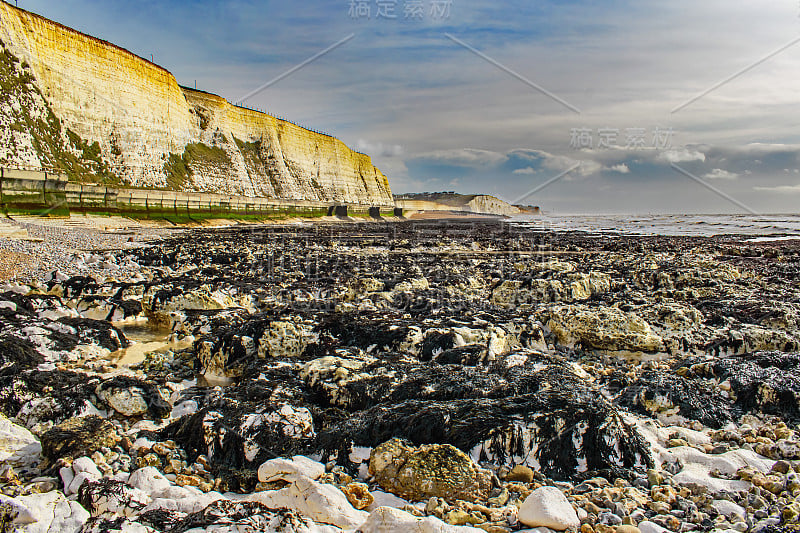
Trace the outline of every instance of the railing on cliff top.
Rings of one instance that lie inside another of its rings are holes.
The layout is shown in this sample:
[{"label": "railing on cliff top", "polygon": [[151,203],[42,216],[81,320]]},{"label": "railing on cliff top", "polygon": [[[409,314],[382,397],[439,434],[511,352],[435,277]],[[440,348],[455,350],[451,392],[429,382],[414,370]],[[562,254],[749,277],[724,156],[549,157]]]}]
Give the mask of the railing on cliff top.
[{"label": "railing on cliff top", "polygon": [[[235,107],[263,114],[284,122],[289,123],[295,126],[313,133],[336,139],[334,135],[316,129],[301,125],[296,122],[281,116],[275,113],[268,112],[257,107],[251,107],[240,102],[238,103],[230,103]],[[354,149],[350,148],[352,152],[369,157],[367,154]]]}]

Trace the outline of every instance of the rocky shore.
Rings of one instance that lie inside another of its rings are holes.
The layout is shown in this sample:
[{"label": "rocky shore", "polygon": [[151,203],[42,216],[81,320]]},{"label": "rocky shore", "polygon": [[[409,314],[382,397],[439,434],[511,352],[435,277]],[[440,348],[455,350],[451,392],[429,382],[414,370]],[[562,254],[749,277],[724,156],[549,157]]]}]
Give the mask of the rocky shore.
[{"label": "rocky shore", "polygon": [[[48,264],[41,260],[0,287],[0,530],[31,532],[442,532],[579,531],[585,533],[779,532],[800,530],[800,284],[800,242],[748,242],[743,238],[604,236],[575,232],[551,232],[504,221],[449,221],[357,224],[301,224],[203,230],[129,238],[93,251],[90,235]],[[41,243],[1,244],[0,250],[37,257],[37,246],[58,246],[56,231]]]}]

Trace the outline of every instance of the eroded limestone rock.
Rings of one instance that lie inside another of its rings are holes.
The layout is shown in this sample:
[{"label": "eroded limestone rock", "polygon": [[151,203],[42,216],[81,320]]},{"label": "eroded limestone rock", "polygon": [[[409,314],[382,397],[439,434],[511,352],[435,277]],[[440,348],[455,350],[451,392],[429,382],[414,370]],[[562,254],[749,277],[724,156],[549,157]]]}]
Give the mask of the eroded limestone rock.
[{"label": "eroded limestone rock", "polygon": [[409,445],[398,439],[393,439],[375,448],[370,455],[369,471],[384,490],[413,501],[421,501],[434,496],[450,500],[460,499],[471,501],[486,498],[491,487],[491,473],[479,467],[465,454],[451,445],[424,445],[417,448]]}]

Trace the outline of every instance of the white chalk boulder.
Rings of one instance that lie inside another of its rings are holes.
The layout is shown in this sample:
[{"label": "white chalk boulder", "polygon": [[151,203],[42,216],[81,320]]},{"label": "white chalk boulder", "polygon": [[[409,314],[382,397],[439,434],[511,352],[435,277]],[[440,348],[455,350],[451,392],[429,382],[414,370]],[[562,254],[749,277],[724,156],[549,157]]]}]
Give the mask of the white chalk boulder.
[{"label": "white chalk boulder", "polygon": [[17,519],[16,531],[20,533],[75,533],[80,532],[91,514],[76,502],[67,500],[61,492],[57,491],[21,496],[14,499],[26,509],[28,514],[35,520],[24,524],[21,519]]},{"label": "white chalk boulder", "polygon": [[27,429],[12,422],[4,416],[0,414],[0,462],[7,463],[27,463],[38,462],[42,449],[39,440]]},{"label": "white chalk boulder", "polygon": [[369,516],[366,512],[357,510],[352,506],[343,492],[333,485],[320,483],[305,477],[298,477],[282,490],[257,492],[247,497],[247,500],[260,502],[270,508],[275,509],[283,507],[293,510],[321,524],[330,524],[346,530],[352,530],[364,523]]},{"label": "white chalk boulder", "polygon": [[366,508],[366,511],[371,512],[381,507],[402,508],[406,505],[409,505],[411,502],[390,493],[385,492],[378,490],[371,491],[373,498],[373,503]]},{"label": "white chalk boulder", "polygon": [[579,529],[580,521],[575,510],[560,490],[554,487],[545,486],[534,490],[525,500],[519,508],[518,515],[518,520],[523,524],[530,527],[546,527],[558,531],[570,529]]},{"label": "white chalk boulder", "polygon": [[258,472],[258,479],[262,482],[270,482],[278,480],[283,480],[289,482],[293,481],[300,476],[312,479],[318,479],[325,474],[325,465],[303,456],[298,455],[289,459],[279,458],[268,460],[259,467]]},{"label": "white chalk boulder", "polygon": [[172,484],[159,470],[151,466],[139,469],[131,473],[127,483],[149,495],[152,498],[161,497],[165,492],[169,490]]}]

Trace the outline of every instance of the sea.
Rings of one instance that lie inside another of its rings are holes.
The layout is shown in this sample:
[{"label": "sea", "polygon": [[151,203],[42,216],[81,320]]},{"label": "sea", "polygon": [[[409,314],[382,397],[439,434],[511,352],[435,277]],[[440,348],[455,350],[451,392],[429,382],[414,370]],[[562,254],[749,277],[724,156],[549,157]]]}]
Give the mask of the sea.
[{"label": "sea", "polygon": [[800,239],[800,214],[774,214],[766,215],[732,214],[687,215],[671,214],[637,215],[567,215],[545,214],[532,217],[515,217],[514,221],[520,224],[557,231],[580,231],[599,234],[640,235],[694,236],[743,235],[745,240],[755,242]]}]

